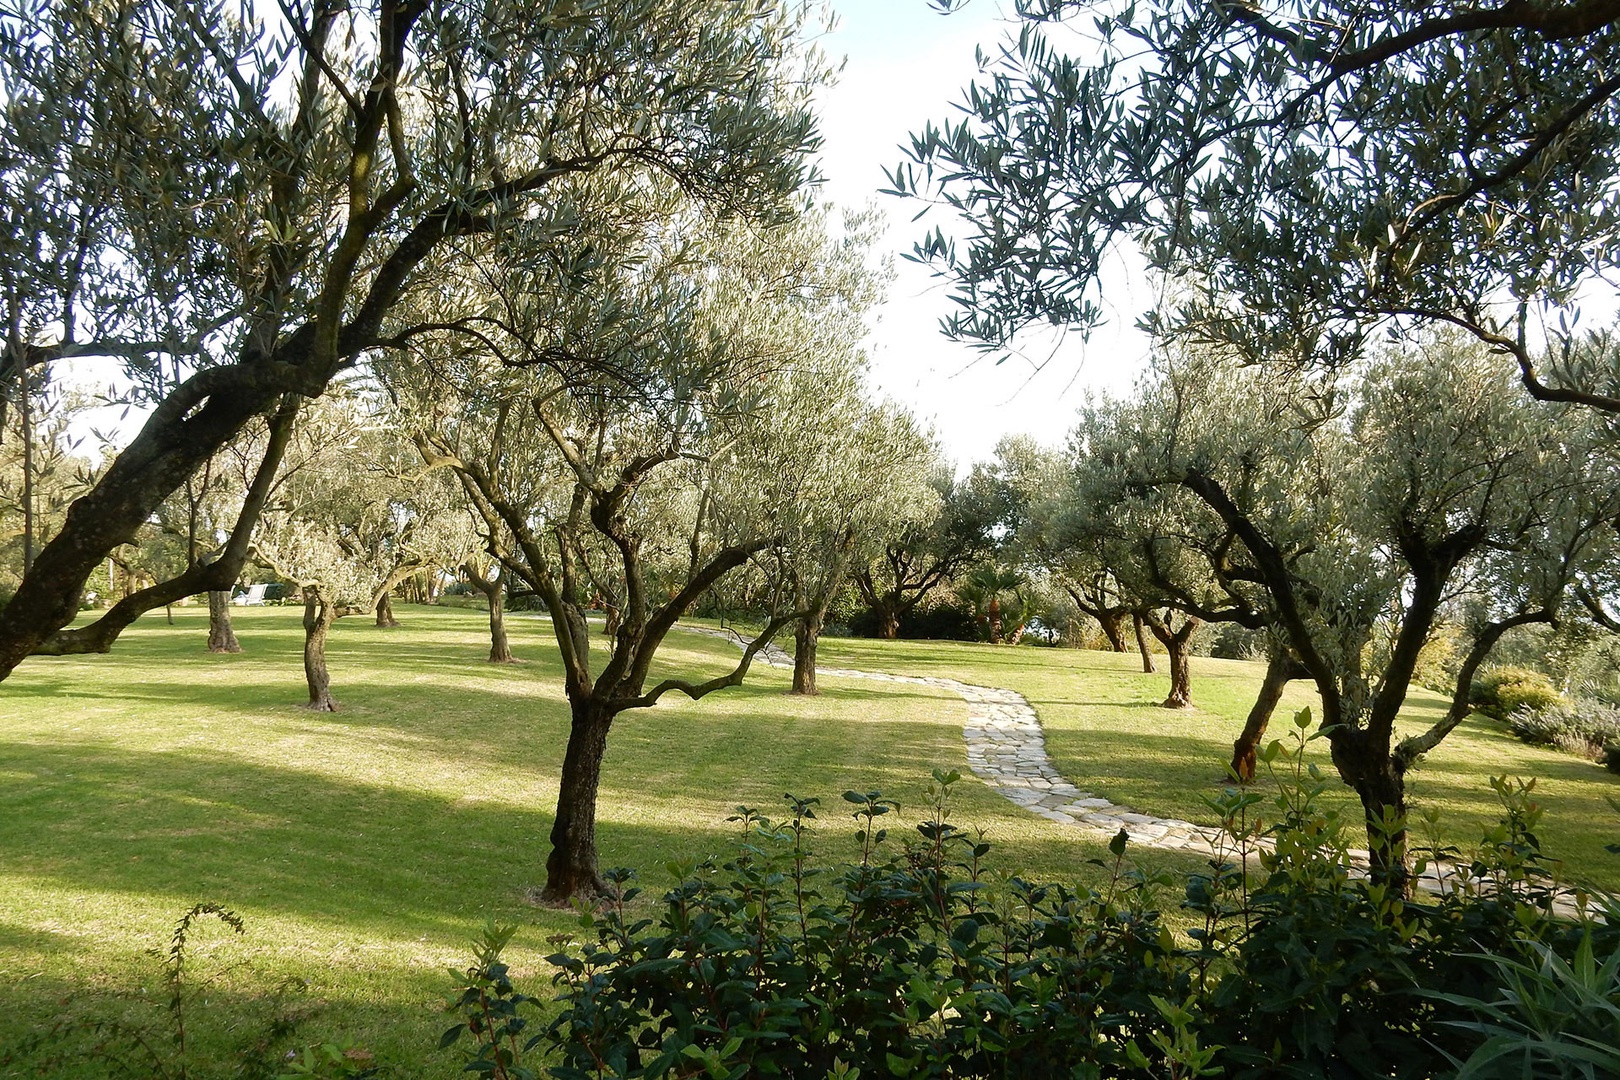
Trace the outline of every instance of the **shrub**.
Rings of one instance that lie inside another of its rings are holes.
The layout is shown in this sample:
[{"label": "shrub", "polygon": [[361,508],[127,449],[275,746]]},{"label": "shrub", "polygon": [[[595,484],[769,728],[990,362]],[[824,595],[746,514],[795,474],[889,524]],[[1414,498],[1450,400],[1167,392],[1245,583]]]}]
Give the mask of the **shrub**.
[{"label": "shrub", "polygon": [[1469,702],[1479,711],[1499,720],[1505,720],[1515,711],[1524,708],[1536,711],[1555,705],[1564,704],[1565,700],[1548,677],[1540,672],[1520,667],[1501,667],[1490,670],[1474,680],[1470,687]]},{"label": "shrub", "polygon": [[1538,710],[1522,705],[1509,715],[1508,724],[1513,733],[1527,743],[1553,746],[1565,751],[1593,758],[1599,758],[1608,744],[1620,743],[1620,709],[1589,700],[1549,705]]},{"label": "shrub", "polygon": [[1553,883],[1537,847],[1533,784],[1493,783],[1506,811],[1468,870],[1485,888],[1453,891],[1434,904],[1415,904],[1351,871],[1349,823],[1320,800],[1330,781],[1302,762],[1310,715],[1297,718],[1294,749],[1273,742],[1261,756],[1281,784],[1277,798],[1234,788],[1212,803],[1224,823],[1224,847],[1205,872],[1186,880],[1184,906],[1196,923],[1185,939],[1170,933],[1157,914],[1174,879],[1131,868],[1124,831],[1113,839],[1100,886],[1089,889],[1037,884],[991,872],[984,837],[950,823],[948,797],[956,775],[937,772],[927,796],[932,813],[913,829],[887,828],[899,807],[876,792],[847,792],[862,856],[852,865],[821,867],[812,852],[817,800],[790,797],[785,821],[740,806],[738,854],[726,862],[671,866],[680,881],[652,914],[639,904],[629,871],[611,872],[612,892],[600,908],[582,911],[583,943],[556,939],[560,1013],[544,1032],[528,1034],[535,1003],[513,989],[498,954],[502,931],[487,935],[455,1006],[463,1020],[444,1040],[473,1036],[472,1072],[503,1079],[539,1075],[524,1054],[546,1047],[549,1075],[565,1080],[604,1077],[1105,1077],[1121,1080],[1212,1075],[1248,1080],[1281,1076],[1414,1079],[1452,1076],[1493,1037],[1483,1024],[1512,1024],[1495,1009],[1530,966],[1611,954],[1620,944],[1620,918],[1580,925],[1552,918]]},{"label": "shrub", "polygon": [[1611,743],[1604,748],[1602,760],[1603,765],[1611,772],[1620,773],[1620,743]]}]

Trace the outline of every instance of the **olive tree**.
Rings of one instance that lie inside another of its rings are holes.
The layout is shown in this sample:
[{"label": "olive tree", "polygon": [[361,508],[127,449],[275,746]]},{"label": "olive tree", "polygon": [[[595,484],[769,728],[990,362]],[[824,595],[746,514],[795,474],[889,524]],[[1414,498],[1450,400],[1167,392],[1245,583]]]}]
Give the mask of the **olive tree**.
[{"label": "olive tree", "polygon": [[[574,260],[510,265],[498,280],[485,280],[471,264],[461,288],[482,288],[487,311],[478,323],[413,338],[408,345],[422,358],[390,366],[384,374],[427,464],[454,472],[489,534],[503,538],[489,549],[513,578],[544,601],[562,660],[570,724],[542,897],[557,902],[597,891],[596,800],[610,727],[626,711],[652,707],[671,692],[696,699],[742,682],[757,652],[801,613],[779,575],[765,625],[731,669],[715,676],[650,678],[656,656],[679,618],[730,574],[768,559],[808,520],[821,493],[792,482],[794,476],[831,476],[842,439],[802,409],[817,378],[836,390],[855,362],[852,312],[862,308],[864,250],[829,234],[823,215],[808,208],[777,228],[714,220],[672,186],[621,188],[612,213],[576,221]],[[612,609],[605,651],[588,616],[597,599]],[[785,468],[785,452],[801,464]]]},{"label": "olive tree", "polygon": [[[1406,773],[1468,714],[1468,681],[1500,637],[1512,627],[1553,620],[1577,575],[1607,555],[1602,538],[1617,509],[1611,466],[1590,413],[1560,405],[1556,414],[1531,410],[1493,359],[1450,338],[1385,356],[1355,380],[1277,380],[1213,357],[1184,359],[1152,388],[1109,452],[1129,466],[1138,485],[1192,493],[1225,543],[1212,548],[1192,543],[1229,595],[1240,596],[1259,625],[1270,625],[1321,696],[1321,725],[1339,775],[1362,799],[1377,872],[1397,879],[1404,875]],[[1398,740],[1395,727],[1423,650],[1446,607],[1465,595],[1479,600],[1480,615],[1466,627],[1467,648],[1447,715],[1427,731]]]},{"label": "olive tree", "polygon": [[1302,0],[1266,5],[1158,0],[1017,0],[1025,25],[987,60],[958,120],[922,130],[891,179],[897,193],[940,202],[963,217],[961,240],[938,228],[918,252],[954,283],[961,308],[947,326],[957,336],[995,350],[1026,325],[1050,323],[1087,328],[1101,321],[1112,253],[1139,248],[1151,269],[1177,284],[1149,320],[1160,332],[1220,343],[1253,362],[1288,358],[1335,366],[1355,361],[1370,329],[1382,323],[1460,326],[1509,359],[1527,392],[1538,399],[1620,410],[1620,350],[1576,332],[1575,307],[1581,288],[1616,269],[1620,254],[1620,10],[1607,2],[1395,3]]},{"label": "olive tree", "polygon": [[458,495],[438,477],[413,476],[401,471],[402,458],[413,450],[380,427],[379,418],[357,395],[337,394],[304,408],[268,507],[255,534],[252,556],[298,586],[304,605],[304,663],[310,710],[334,712],[339,707],[331,692],[325,649],[332,623],[343,617],[375,613],[385,597],[403,578],[422,569],[455,565],[465,556],[470,538]]},{"label": "olive tree", "polygon": [[1005,514],[1004,490],[980,468],[958,478],[954,465],[937,453],[926,469],[926,478],[938,497],[938,513],[904,523],[885,539],[881,551],[853,573],[859,595],[876,619],[879,636],[891,640],[898,636],[901,620],[918,607],[931,593],[958,580],[976,562],[991,555],[998,547],[998,528]]},{"label": "olive tree", "polygon": [[[67,630],[86,578],[104,557],[256,416],[275,416],[294,399],[320,396],[335,376],[419,327],[467,318],[476,301],[431,311],[416,302],[452,262],[482,259],[521,243],[532,260],[552,250],[577,208],[617,194],[592,178],[665,179],[714,212],[774,220],[803,181],[815,139],[807,103],[821,65],[804,43],[804,6],[775,0],[629,0],[611,5],[505,0],[469,6],[414,0],[294,0],[277,8],[226,2],[20,0],[0,14],[0,178],[16,235],[37,238],[5,248],[9,329],[0,380],[8,383],[54,359],[108,358],[150,410],[139,432],[67,515],[0,616],[0,675],[51,638],[56,651],[102,651],[139,612],[235,580],[286,440],[286,422],[279,423],[220,558],[139,593],[86,628]],[[533,220],[554,228],[512,229]]]}]

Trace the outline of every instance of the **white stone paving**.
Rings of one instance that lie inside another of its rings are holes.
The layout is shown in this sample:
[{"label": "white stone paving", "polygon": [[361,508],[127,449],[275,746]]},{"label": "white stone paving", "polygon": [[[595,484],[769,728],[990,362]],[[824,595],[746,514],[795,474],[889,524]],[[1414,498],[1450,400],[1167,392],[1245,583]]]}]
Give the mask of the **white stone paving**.
[{"label": "white stone paving", "polygon": [[[970,713],[963,730],[967,761],[973,773],[1009,801],[1055,823],[1116,835],[1123,828],[1133,843],[1208,856],[1238,857],[1235,842],[1219,828],[1145,814],[1079,788],[1057,771],[1046,753],[1042,728],[1035,710],[1021,694],[1008,689],[980,686],[942,677],[911,676],[818,666],[817,675],[930,686],[956,693],[967,703]],[[1449,892],[1468,885],[1451,865],[1431,863],[1416,885],[1431,894]],[[755,656],[770,666],[792,668],[792,657],[773,643]],[[688,626],[683,629],[722,638],[740,646],[745,640],[732,631]],[[1352,850],[1351,863],[1357,874],[1365,874],[1370,863],[1366,850]],[[1571,901],[1560,901],[1560,913],[1572,917],[1577,913]]]}]

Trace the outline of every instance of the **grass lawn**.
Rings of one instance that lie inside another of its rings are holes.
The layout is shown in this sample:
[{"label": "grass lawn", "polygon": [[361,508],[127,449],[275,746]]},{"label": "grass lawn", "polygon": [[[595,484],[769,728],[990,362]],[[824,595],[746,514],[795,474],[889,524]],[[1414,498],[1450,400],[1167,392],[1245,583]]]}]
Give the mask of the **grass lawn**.
[{"label": "grass lawn", "polygon": [[[177,608],[173,627],[155,613],[130,630],[110,656],[30,659],[0,689],[0,1075],[29,1075],[2,1049],[60,1016],[156,1018],[162,993],[156,957],[178,915],[198,900],[222,903],[246,918],[248,935],[235,940],[213,923],[196,932],[194,973],[209,976],[210,1010],[192,1021],[193,1040],[208,1050],[242,1041],[269,993],[290,980],[304,984],[305,1038],[354,1040],[411,1076],[458,1076],[461,1059],[432,1049],[447,1022],[436,1011],[471,939],[487,919],[520,925],[511,958],[526,990],[546,995],[548,936],[575,928],[574,916],[530,904],[542,870],[568,720],[548,623],[509,618],[519,665],[490,666],[481,611],[401,607],[402,628],[382,631],[357,618],[336,625],[329,654],[340,714],[305,712],[297,609],[238,610],[241,656],[206,655],[206,612]],[[652,901],[669,881],[668,860],[729,852],[734,827],[723,820],[739,802],[774,811],[785,791],[824,798],[823,853],[840,858],[853,852],[840,792],[880,787],[917,820],[917,792],[934,766],[964,768],[961,701],[925,687],[824,678],[818,699],[786,696],[787,672],[757,666],[747,685],[694,703],[679,699],[620,718],[610,739],[597,829],[604,864],[638,866]],[[1200,660],[1194,670],[1197,710],[1172,714],[1156,708],[1166,678],[1134,672],[1132,657],[1027,648],[826,639],[822,662],[1014,687],[1040,711],[1057,764],[1077,782],[1149,812],[1206,819],[1199,796],[1219,789],[1222,763],[1260,674],[1256,665]],[[1442,804],[1453,837],[1469,843],[1494,812],[1486,774],[1538,775],[1550,812],[1544,837],[1585,875],[1615,887],[1620,860],[1601,851],[1616,829],[1602,795],[1620,793],[1620,781],[1587,762],[1528,748],[1484,724],[1469,724],[1412,779],[1419,800]],[[969,777],[960,784],[957,820],[982,826],[998,845],[998,866],[1040,879],[1085,879],[1102,843],[1020,811]],[[735,648],[706,636],[676,633],[662,658],[662,672],[714,673],[734,664]],[[1191,869],[1193,858],[1143,851],[1145,864]],[[1413,704],[1417,721],[1438,707],[1427,696]],[[82,1062],[53,1076],[95,1076]]]},{"label": "grass lawn", "polygon": [[[1143,674],[1137,655],[946,642],[895,642],[824,638],[818,656],[822,664],[912,674],[934,674],[1019,690],[1032,704],[1043,722],[1049,753],[1059,770],[1081,787],[1150,814],[1212,822],[1203,800],[1226,786],[1225,768],[1263,673],[1262,663],[1193,658],[1193,709],[1172,712],[1158,707],[1169,689],[1163,656],[1159,658],[1160,674]],[[1413,808],[1438,807],[1445,841],[1468,851],[1478,844],[1483,828],[1498,820],[1500,806],[1487,780],[1492,775],[1537,779],[1536,798],[1548,810],[1540,833],[1546,852],[1563,860],[1569,877],[1612,891],[1620,890],[1620,858],[1604,848],[1620,838],[1620,818],[1604,797],[1620,797],[1620,778],[1587,760],[1521,743],[1502,725],[1476,714],[1458,728],[1407,777]],[[1416,690],[1405,708],[1397,733],[1420,733],[1443,715],[1445,703],[1431,691]],[[1318,701],[1307,683],[1294,683],[1283,700],[1268,738],[1285,736],[1293,712]],[[1335,782],[1330,793],[1356,821],[1361,811],[1352,790]],[[1336,777],[1321,739],[1311,748],[1326,776]]]},{"label": "grass lawn", "polygon": [[[547,936],[576,927],[573,915],[533,906],[526,896],[540,883],[568,719],[548,623],[509,618],[519,665],[489,666],[484,614],[476,611],[400,607],[401,629],[380,631],[358,617],[337,624],[328,651],[339,714],[305,712],[298,610],[288,607],[236,611],[242,655],[207,655],[205,610],[177,608],[172,627],[156,612],[131,629],[108,656],[30,659],[0,689],[0,1048],[60,1016],[155,1018],[161,991],[156,957],[178,915],[198,901],[218,901],[243,915],[249,933],[235,941],[215,923],[196,931],[195,974],[227,969],[209,988],[214,1014],[238,1029],[224,1034],[194,1019],[194,1043],[239,1041],[266,993],[290,979],[306,984],[307,1038],[351,1038],[416,1076],[457,1076],[461,1059],[432,1049],[447,1023],[436,1011],[468,943],[489,918],[522,926],[510,958],[529,990],[545,995]],[[822,850],[838,857],[851,851],[841,791],[879,787],[912,810],[931,767],[964,767],[961,701],[930,688],[826,679],[816,700],[786,696],[787,673],[758,666],[745,686],[693,703],[678,699],[620,718],[610,739],[597,828],[604,865],[636,865],[656,897],[669,859],[728,851],[733,827],[723,820],[739,802],[775,811],[785,790],[826,801]],[[961,784],[959,818],[985,827],[1000,846],[1001,866],[1049,878],[1082,877],[1102,846],[1015,808],[970,778]],[[736,651],[723,641],[679,632],[663,655],[663,671],[720,672],[735,662]],[[1,1063],[0,1075],[32,1075]],[[94,1075],[81,1065],[56,1075]]]}]

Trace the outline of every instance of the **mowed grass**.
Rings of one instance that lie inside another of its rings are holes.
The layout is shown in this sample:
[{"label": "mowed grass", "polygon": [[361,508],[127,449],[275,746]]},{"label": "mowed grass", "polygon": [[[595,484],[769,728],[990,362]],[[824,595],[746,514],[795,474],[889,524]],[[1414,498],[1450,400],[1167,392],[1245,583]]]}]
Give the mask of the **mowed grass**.
[{"label": "mowed grass", "polygon": [[[1205,801],[1227,787],[1226,767],[1263,673],[1263,664],[1204,658],[1192,660],[1194,708],[1178,712],[1158,707],[1168,691],[1166,661],[1158,657],[1159,674],[1143,674],[1137,655],[945,642],[891,642],[831,638],[821,641],[821,664],[913,674],[932,674],[1019,690],[1033,704],[1043,724],[1049,753],[1060,771],[1081,787],[1150,814],[1213,823]],[[1501,806],[1488,781],[1492,775],[1536,780],[1535,800],[1547,810],[1540,833],[1545,852],[1562,860],[1568,877],[1611,891],[1620,890],[1620,857],[1604,849],[1620,839],[1620,816],[1605,799],[1620,796],[1620,778],[1588,760],[1521,743],[1501,724],[1476,714],[1448,736],[1407,778],[1413,809],[1438,808],[1443,841],[1471,853],[1484,829],[1499,820]],[[1398,735],[1420,733],[1444,715],[1445,702],[1430,690],[1414,690],[1398,725]],[[1320,705],[1313,689],[1304,682],[1291,684],[1266,738],[1287,737],[1295,711]],[[1361,810],[1352,790],[1337,782],[1324,739],[1315,741],[1309,755],[1332,781],[1327,795],[1354,822]]]},{"label": "mowed grass", "polygon": [[[381,631],[358,617],[337,624],[328,650],[339,714],[304,711],[299,612],[291,607],[236,611],[242,655],[206,654],[206,613],[193,607],[147,616],[106,656],[31,659],[0,687],[0,1049],[62,1017],[155,1019],[161,993],[157,957],[178,915],[201,900],[225,904],[247,920],[244,939],[206,923],[195,933],[191,973],[208,982],[209,1008],[192,1020],[192,1042],[222,1048],[244,1040],[276,987],[296,981],[306,1039],[352,1039],[413,1076],[457,1076],[462,1059],[432,1050],[447,1022],[437,1011],[471,940],[488,919],[520,926],[510,957],[526,989],[547,997],[549,936],[578,928],[575,915],[535,906],[569,720],[548,622],[509,618],[519,665],[490,666],[482,612],[401,607],[402,628]],[[917,794],[933,767],[966,769],[960,730],[967,710],[955,696],[921,687],[825,678],[817,699],[787,696],[787,673],[757,665],[744,687],[622,715],[611,734],[600,799],[598,835],[603,864],[639,867],[651,898],[670,882],[667,861],[730,852],[737,827],[724,821],[738,803],[778,812],[783,792],[823,797],[822,851],[839,858],[853,852],[843,790],[877,788],[905,803],[905,822],[920,821]],[[1006,870],[1071,881],[1091,873],[1084,860],[1104,854],[1099,840],[1022,813],[969,777],[961,783],[956,814],[989,832]],[[738,653],[727,643],[681,631],[670,637],[657,672],[704,676],[729,669]],[[905,668],[911,654],[904,645],[883,666]],[[83,1062],[59,1075],[94,1075]]]}]

